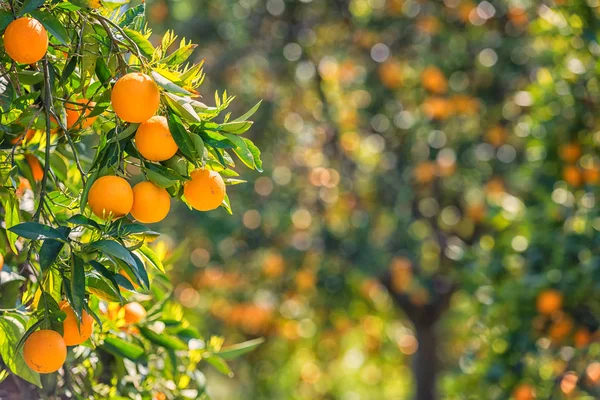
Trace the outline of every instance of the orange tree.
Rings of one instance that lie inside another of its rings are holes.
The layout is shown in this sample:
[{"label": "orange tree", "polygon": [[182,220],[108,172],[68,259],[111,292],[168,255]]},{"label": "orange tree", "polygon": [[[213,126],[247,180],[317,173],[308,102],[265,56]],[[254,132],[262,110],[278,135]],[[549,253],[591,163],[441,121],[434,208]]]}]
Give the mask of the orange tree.
[{"label": "orange tree", "polygon": [[[248,385],[263,397],[334,398],[407,397],[405,358],[397,350],[412,356],[416,399],[436,398],[436,382],[442,395],[453,398],[542,398],[568,396],[585,399],[598,395],[598,367],[598,285],[598,137],[595,126],[597,42],[593,33],[598,9],[585,2],[546,2],[529,6],[512,2],[475,2],[357,1],[319,3],[257,2],[266,8],[217,1],[198,11],[212,17],[215,25],[188,27],[206,36],[207,30],[220,33],[212,46],[214,69],[230,87],[265,99],[262,120],[269,121],[262,141],[271,149],[273,169],[244,198],[243,226],[210,224],[214,240],[195,240],[191,264],[206,267],[205,271],[188,270],[180,294],[189,300],[189,281],[206,297],[210,288],[215,302],[190,301],[185,304],[208,308],[223,323],[246,335],[272,334],[272,340],[253,357],[265,367],[249,369]],[[186,2],[158,2],[153,17],[164,18],[167,3],[177,19]],[[242,50],[265,30],[274,34],[253,41],[252,53],[242,58],[223,49]],[[390,295],[387,299],[373,277],[380,278]],[[399,319],[389,310],[392,301],[401,312]],[[247,266],[243,274],[235,263]]]},{"label": "orange tree", "polygon": [[253,124],[248,120],[258,107],[235,119],[224,112],[234,98],[216,93],[213,107],[196,100],[204,77],[201,64],[188,61],[197,46],[167,31],[161,38],[153,36],[145,20],[145,3],[124,5],[129,2],[13,0],[0,2],[0,29],[3,33],[0,55],[1,165],[2,233],[0,291],[0,398],[64,397],[76,393],[83,397],[204,398],[205,379],[197,365],[204,359],[223,373],[231,374],[226,360],[253,349],[257,341],[225,349],[221,337],[205,338],[183,318],[181,306],[172,299],[172,288],[166,276],[178,251],[167,257],[163,247],[151,244],[159,235],[144,224],[157,222],[168,216],[172,198],[202,212],[221,207],[231,213],[226,187],[243,182],[233,169],[238,160],[251,169],[261,170],[260,150],[243,135]]}]

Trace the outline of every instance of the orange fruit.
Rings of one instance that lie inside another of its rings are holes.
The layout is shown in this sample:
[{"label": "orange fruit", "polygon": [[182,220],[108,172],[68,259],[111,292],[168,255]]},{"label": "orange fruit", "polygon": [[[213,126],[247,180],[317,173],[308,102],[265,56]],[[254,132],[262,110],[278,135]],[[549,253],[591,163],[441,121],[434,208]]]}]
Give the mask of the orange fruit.
[{"label": "orange fruit", "polygon": [[536,398],[536,394],[534,389],[531,385],[524,383],[517,385],[513,391],[513,396],[515,400],[532,400]]},{"label": "orange fruit", "polygon": [[559,291],[552,289],[546,289],[539,294],[537,298],[537,311],[541,314],[545,315],[549,315],[554,313],[558,311],[562,308],[563,296]]},{"label": "orange fruit", "polygon": [[453,106],[451,102],[446,99],[441,97],[428,97],[423,103],[423,109],[425,113],[429,118],[434,119],[442,120],[447,118],[452,115],[453,111]]},{"label": "orange fruit", "polygon": [[168,123],[166,118],[162,116],[154,116],[141,124],[138,128],[135,137],[136,146],[141,155],[148,160],[153,161],[164,161],[174,156],[178,149],[178,147],[173,138],[169,129]]},{"label": "orange fruit", "polygon": [[140,303],[136,302],[132,302],[123,306],[124,312],[124,319],[127,324],[135,324],[143,320],[146,316],[146,311],[144,307]]},{"label": "orange fruit", "polygon": [[31,170],[34,180],[38,182],[42,180],[44,175],[44,170],[39,161],[35,156],[30,154],[25,154],[25,158]]},{"label": "orange fruit", "polygon": [[0,253],[0,268],[1,270],[4,265],[4,257],[2,253]]},{"label": "orange fruit", "polygon": [[446,92],[448,88],[448,83],[446,78],[440,69],[434,66],[427,66],[423,71],[421,75],[421,79],[422,85],[425,89],[433,93],[442,94]]},{"label": "orange fruit", "polygon": [[583,169],[582,176],[584,181],[588,184],[599,184],[600,182],[600,166],[598,165],[592,165],[591,167],[587,167]]},{"label": "orange fruit", "polygon": [[563,168],[563,178],[569,185],[574,186],[580,186],[582,182],[582,176],[578,168],[574,166],[570,165],[568,165]]},{"label": "orange fruit", "polygon": [[61,310],[66,313],[66,317],[63,323],[63,336],[66,346],[73,346],[78,345],[84,342],[92,335],[94,322],[93,318],[84,310],[82,312],[82,319],[79,325],[78,325],[76,316],[70,304],[66,301],[62,301],[59,305]]},{"label": "orange fruit", "polygon": [[63,338],[58,332],[51,330],[40,330],[31,334],[25,341],[23,348],[23,356],[26,363],[33,371],[40,373],[49,373],[56,372],[65,362],[67,354],[67,348]]},{"label": "orange fruit", "polygon": [[6,52],[10,58],[17,62],[24,64],[32,64],[37,62],[43,58],[47,51],[48,47],[48,36],[46,30],[40,22],[33,18],[25,17],[21,17],[11,22],[7,27],[4,34],[4,45]]},{"label": "orange fruit", "polygon": [[587,378],[592,384],[596,384],[600,383],[600,362],[593,362],[586,368],[586,372]]},{"label": "orange fruit", "polygon": [[436,163],[429,161],[422,161],[416,165],[413,171],[413,176],[414,174],[415,179],[418,183],[425,184],[429,183],[434,180],[438,173],[438,169]]},{"label": "orange fruit", "polygon": [[221,176],[215,171],[204,169],[197,169],[190,174],[191,180],[184,183],[184,196],[188,203],[195,209],[202,211],[208,211],[218,208],[224,200],[226,191],[224,182]]},{"label": "orange fruit", "polygon": [[170,197],[168,193],[165,189],[161,188],[150,182],[145,181],[137,184],[133,188],[133,198],[134,196],[133,206],[130,212],[133,217],[140,222],[145,223],[153,223],[158,222],[164,219],[170,210]]},{"label": "orange fruit", "polygon": [[403,81],[403,74],[402,65],[396,61],[389,60],[379,66],[378,72],[381,82],[382,80],[383,85],[390,89],[394,89],[400,87]]},{"label": "orange fruit", "polygon": [[578,160],[581,155],[581,148],[579,144],[575,143],[569,143],[559,147],[559,155],[561,159],[568,163],[574,163]]},{"label": "orange fruit", "polygon": [[588,345],[591,341],[592,337],[588,329],[584,328],[579,328],[575,333],[573,339],[576,348],[582,348]]},{"label": "orange fruit", "polygon": [[503,145],[506,141],[508,137],[508,132],[502,125],[497,125],[490,128],[486,133],[486,140],[495,147],[499,147]]},{"label": "orange fruit", "polygon": [[160,94],[158,86],[151,77],[145,74],[136,72],[127,74],[120,78],[115,84],[111,93],[111,103],[114,111],[123,121],[134,123],[141,123],[146,121],[152,117],[157,111],[160,105]]},{"label": "orange fruit", "polygon": [[[86,116],[90,114],[96,104],[95,102],[91,102],[86,99],[82,98],[75,101],[76,104],[66,104],[65,108],[67,119],[67,129],[71,129],[76,123],[79,119],[83,111]],[[84,118],[79,124],[76,128],[87,128],[91,127],[96,119],[96,117],[89,118]]]},{"label": "orange fruit", "polygon": [[549,330],[549,335],[553,343],[560,343],[572,332],[574,325],[572,318],[567,315],[563,313],[559,313],[558,317],[552,324]]},{"label": "orange fruit", "polygon": [[101,218],[105,218],[110,215],[114,218],[123,216],[129,213],[133,205],[134,198],[132,189],[129,183],[123,178],[112,175],[107,175],[96,180],[90,188],[88,196],[88,203],[94,214]]}]

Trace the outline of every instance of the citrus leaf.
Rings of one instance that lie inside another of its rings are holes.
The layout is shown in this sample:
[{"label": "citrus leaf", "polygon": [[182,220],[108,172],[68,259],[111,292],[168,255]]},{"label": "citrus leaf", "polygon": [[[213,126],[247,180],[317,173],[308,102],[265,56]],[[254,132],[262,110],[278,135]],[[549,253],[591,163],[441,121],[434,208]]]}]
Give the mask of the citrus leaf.
[{"label": "citrus leaf", "polygon": [[183,342],[177,338],[170,336],[166,335],[163,333],[159,334],[146,327],[139,326],[140,333],[149,340],[154,343],[158,345],[169,349],[178,350],[187,350],[187,345]]},{"label": "citrus leaf", "polygon": [[119,338],[110,336],[105,339],[101,347],[110,353],[117,356],[126,358],[135,361],[141,360],[145,353],[145,350],[141,347],[135,344],[131,343]]},{"label": "citrus leaf", "polygon": [[64,45],[68,45],[70,40],[67,31],[60,21],[52,14],[48,12],[44,12],[36,10],[29,13],[40,22],[52,36],[54,36],[60,43]]},{"label": "citrus leaf", "polygon": [[33,240],[54,239],[61,241],[66,241],[66,237],[62,233],[56,229],[49,226],[45,225],[35,222],[26,222],[9,228],[10,231],[22,237]]},{"label": "citrus leaf", "polygon": [[226,360],[230,360],[252,351],[265,341],[264,337],[251,340],[225,347],[215,354]]},{"label": "citrus leaf", "polygon": [[131,266],[135,266],[136,262],[132,256],[130,251],[116,241],[108,240],[99,240],[101,241],[94,242],[90,244],[91,248],[99,250],[108,255],[115,258],[121,260],[127,264]]}]

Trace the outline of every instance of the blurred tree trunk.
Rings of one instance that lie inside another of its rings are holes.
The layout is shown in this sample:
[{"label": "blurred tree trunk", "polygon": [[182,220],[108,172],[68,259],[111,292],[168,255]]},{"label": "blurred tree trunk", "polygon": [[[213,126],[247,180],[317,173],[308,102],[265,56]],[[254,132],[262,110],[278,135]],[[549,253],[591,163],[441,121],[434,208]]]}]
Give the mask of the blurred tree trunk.
[{"label": "blurred tree trunk", "polygon": [[415,325],[415,332],[418,345],[418,349],[414,356],[413,365],[413,373],[415,381],[415,400],[434,400],[438,398],[437,393],[436,386],[438,371],[437,338],[434,323],[422,326]]},{"label": "blurred tree trunk", "polygon": [[429,303],[420,305],[411,302],[410,298],[403,293],[399,293],[394,289],[391,272],[389,271],[380,278],[381,283],[387,288],[396,306],[402,310],[413,324],[418,347],[413,359],[412,369],[415,385],[414,400],[435,400],[439,398],[437,392],[437,381],[439,369],[438,343],[436,331],[438,323],[448,308],[450,299],[456,288],[454,284],[442,278],[435,279],[436,294]]}]

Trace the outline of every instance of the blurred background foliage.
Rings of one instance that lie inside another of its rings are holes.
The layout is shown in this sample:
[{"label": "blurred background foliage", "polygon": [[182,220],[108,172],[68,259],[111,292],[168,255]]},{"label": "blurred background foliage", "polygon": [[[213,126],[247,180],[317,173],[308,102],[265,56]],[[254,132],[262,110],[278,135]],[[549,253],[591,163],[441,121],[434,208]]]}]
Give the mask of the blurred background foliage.
[{"label": "blurred background foliage", "polygon": [[234,365],[234,380],[209,373],[209,391],[215,399],[332,399],[435,398],[432,381],[437,381],[439,398],[462,399],[599,398],[600,348],[598,329],[600,314],[600,219],[598,203],[600,173],[598,118],[600,55],[598,36],[600,4],[597,0],[560,1],[268,0],[148,0],[148,15],[157,35],[170,28],[200,44],[194,56],[206,59],[205,93],[226,88],[235,95],[234,116],[263,99],[250,135],[263,151],[265,172],[233,188],[233,215],[192,213],[182,207],[164,225],[166,249],[185,242],[191,254],[174,269],[175,295],[187,310],[187,317],[204,332],[221,333],[232,343],[261,335],[268,339],[262,347]]}]

